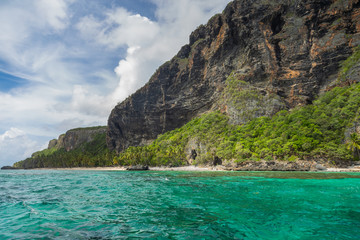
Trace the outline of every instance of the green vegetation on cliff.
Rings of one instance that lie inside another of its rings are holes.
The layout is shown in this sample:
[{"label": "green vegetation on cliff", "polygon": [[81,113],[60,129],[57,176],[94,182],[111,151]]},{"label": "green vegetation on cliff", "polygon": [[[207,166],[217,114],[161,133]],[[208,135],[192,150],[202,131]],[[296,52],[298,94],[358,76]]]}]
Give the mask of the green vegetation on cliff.
[{"label": "green vegetation on cliff", "polygon": [[33,154],[33,156],[22,161],[15,163],[13,167],[26,169],[31,168],[53,168],[76,167],[90,167],[107,166],[111,166],[115,153],[108,150],[106,143],[106,133],[102,133],[96,135],[92,141],[83,143],[75,149],[67,152],[64,148],[58,149],[53,148],[51,149],[46,149]]},{"label": "green vegetation on cliff", "polygon": [[359,146],[357,133],[353,133],[349,139],[345,139],[345,130],[353,123],[360,108],[360,83],[350,86],[341,88],[337,87],[326,93],[311,105],[294,109],[290,111],[282,111],[271,117],[261,117],[253,120],[246,124],[239,126],[229,124],[227,116],[219,112],[208,113],[191,121],[182,127],[159,136],[151,145],[139,147],[130,147],[116,158],[115,163],[122,165],[144,164],[149,165],[170,165],[177,166],[187,164],[191,151],[195,150],[197,155],[193,164],[212,164],[218,159],[238,162],[248,160],[271,160],[275,159],[293,161],[299,159],[325,159],[337,161],[354,159],[353,151]]},{"label": "green vegetation on cliff", "polygon": [[[194,119],[182,127],[161,135],[148,146],[131,147],[118,155],[108,150],[105,140],[105,133],[96,135],[92,141],[81,144],[78,148],[67,152],[64,148],[60,149],[47,149],[36,153],[30,158],[16,163],[13,167],[22,168],[67,167],[90,167],[120,165],[135,165],[140,164],[154,166],[178,166],[190,164],[213,164],[220,159],[224,162],[239,162],[249,160],[270,160],[274,159],[292,161],[299,159],[326,159],[335,161],[350,160],[358,158],[360,139],[357,133],[350,133],[348,138],[345,133],[357,120],[360,107],[360,83],[345,87],[337,87],[325,93],[311,105],[294,109],[290,111],[281,111],[272,117],[260,117],[240,126],[229,124],[229,117],[219,112],[211,112]],[[191,157],[196,152],[196,156]]]},{"label": "green vegetation on cliff", "polygon": [[[360,46],[354,48],[354,51],[352,55],[341,64],[342,66],[342,67],[339,73],[339,80],[343,80],[341,81],[347,80],[354,80],[352,79],[351,78],[352,72],[356,66],[359,66],[360,60]],[[348,79],[349,77],[350,79]]]}]

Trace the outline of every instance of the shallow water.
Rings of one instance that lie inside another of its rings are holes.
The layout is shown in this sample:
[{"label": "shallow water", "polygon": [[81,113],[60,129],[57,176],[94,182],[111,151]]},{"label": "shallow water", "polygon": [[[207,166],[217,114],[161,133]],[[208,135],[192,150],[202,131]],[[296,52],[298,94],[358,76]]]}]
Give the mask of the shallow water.
[{"label": "shallow water", "polygon": [[75,171],[52,171],[48,170],[28,171],[19,171],[0,171],[0,239],[125,239],[129,238],[140,239],[144,238],[161,239],[360,239],[360,173],[240,172],[149,172]]}]

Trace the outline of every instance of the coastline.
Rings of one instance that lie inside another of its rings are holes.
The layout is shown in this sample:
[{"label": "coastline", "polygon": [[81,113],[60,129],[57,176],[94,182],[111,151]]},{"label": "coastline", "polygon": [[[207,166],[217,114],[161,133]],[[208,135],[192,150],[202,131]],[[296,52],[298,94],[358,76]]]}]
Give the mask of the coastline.
[{"label": "coastline", "polygon": [[[115,167],[83,167],[63,168],[42,168],[24,169],[27,170],[61,170],[82,171],[127,171],[128,167],[124,166],[117,166]],[[192,166],[172,167],[149,167],[149,170],[146,171],[226,171],[225,169],[221,169],[214,167],[202,167],[194,166],[190,165]]]},{"label": "coastline", "polygon": [[[226,171],[243,171],[245,172],[250,170],[242,170],[238,168],[234,169],[222,167],[223,166],[211,167],[202,167],[190,165],[191,166],[173,167],[149,167],[149,171]],[[115,167],[85,167],[63,168],[42,168],[26,169],[29,170],[57,170],[64,171],[68,170],[73,171],[127,171],[127,167],[121,166],[117,166]],[[301,172],[360,172],[360,167],[356,167],[342,168],[327,168],[322,170],[306,171]],[[288,172],[293,171],[297,171],[295,170],[287,170]],[[265,171],[263,170],[252,170],[255,171]],[[277,172],[273,170],[272,172]]]}]

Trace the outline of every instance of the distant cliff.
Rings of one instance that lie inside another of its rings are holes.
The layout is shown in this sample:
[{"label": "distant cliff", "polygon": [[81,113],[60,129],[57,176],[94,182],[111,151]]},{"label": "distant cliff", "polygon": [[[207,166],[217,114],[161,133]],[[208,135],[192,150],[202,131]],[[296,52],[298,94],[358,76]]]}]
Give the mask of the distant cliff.
[{"label": "distant cliff", "polygon": [[58,139],[51,140],[47,149],[33,153],[31,157],[15,163],[13,167],[22,169],[35,168],[49,168],[80,167],[88,167],[107,166],[112,165],[112,160],[114,156],[114,153],[108,150],[105,139],[107,127],[91,127],[89,128],[81,128],[69,130],[64,134],[60,135]]},{"label": "distant cliff", "polygon": [[180,127],[195,117],[209,110],[219,110],[228,115],[232,124],[241,124],[261,116],[270,116],[281,110],[311,103],[319,93],[336,83],[341,62],[351,55],[354,47],[360,45],[360,0],[313,0],[295,1],[235,0],[228,5],[222,14],[215,15],[206,25],[202,25],[191,34],[189,44],[183,46],[176,56],[157,70],[146,85],[114,108],[108,121],[107,143],[110,149],[114,149],[119,152],[129,147],[145,144],[154,139],[160,134]]},{"label": "distant cliff", "polygon": [[100,127],[80,128],[69,130],[64,134],[62,134],[56,139],[51,140],[48,145],[48,149],[59,149],[63,148],[67,151],[70,151],[75,149],[79,147],[81,144],[92,141],[96,135],[106,133],[108,127],[104,126],[98,126]]}]

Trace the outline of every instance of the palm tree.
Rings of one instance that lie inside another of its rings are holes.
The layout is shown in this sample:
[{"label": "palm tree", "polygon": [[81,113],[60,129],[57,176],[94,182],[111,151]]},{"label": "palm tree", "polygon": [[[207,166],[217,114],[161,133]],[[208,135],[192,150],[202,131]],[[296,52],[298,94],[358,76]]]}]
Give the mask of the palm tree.
[{"label": "palm tree", "polygon": [[354,155],[356,158],[360,157],[360,151],[359,153],[360,147],[360,140],[359,136],[355,133],[352,133],[350,136],[350,142],[348,144],[348,149],[354,153]]}]

